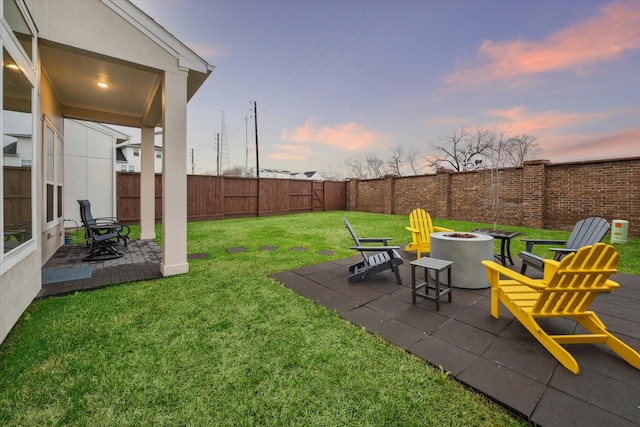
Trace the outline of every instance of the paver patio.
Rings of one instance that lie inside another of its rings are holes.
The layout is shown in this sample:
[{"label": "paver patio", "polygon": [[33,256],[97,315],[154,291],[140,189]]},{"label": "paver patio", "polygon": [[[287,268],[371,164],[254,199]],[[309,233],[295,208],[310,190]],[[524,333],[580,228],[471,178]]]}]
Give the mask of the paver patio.
[{"label": "paver patio", "polygon": [[[640,372],[602,345],[573,345],[568,348],[580,365],[580,375],[575,375],[558,363],[503,306],[500,319],[494,319],[490,314],[490,289],[469,290],[454,288],[451,304],[445,299],[440,302],[440,311],[436,311],[434,301],[421,299],[412,305],[410,263],[416,255],[403,252],[404,264],[400,267],[403,286],[398,286],[392,273],[382,273],[360,283],[348,283],[348,267],[362,257],[337,260],[271,275],[291,289],[403,349],[451,373],[460,382],[482,393],[516,414],[544,427],[576,425],[585,426],[640,426]],[[600,295],[591,306],[604,321],[609,330],[635,349],[640,351],[640,276],[617,274],[612,278],[621,285],[616,292]],[[561,322],[546,322],[547,327],[571,333],[575,327],[574,322],[568,320]],[[512,269],[520,271],[519,259],[516,264]]]}]

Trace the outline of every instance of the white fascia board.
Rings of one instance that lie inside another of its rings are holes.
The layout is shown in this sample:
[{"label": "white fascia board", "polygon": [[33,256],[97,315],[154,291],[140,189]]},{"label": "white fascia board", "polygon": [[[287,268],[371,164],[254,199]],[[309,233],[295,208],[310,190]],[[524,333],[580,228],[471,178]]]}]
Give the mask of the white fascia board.
[{"label": "white fascia board", "polygon": [[127,0],[99,0],[104,4],[132,25],[177,59],[179,67],[184,70],[193,70],[205,74],[210,74],[215,68],[203,59],[181,42],[144,12]]}]

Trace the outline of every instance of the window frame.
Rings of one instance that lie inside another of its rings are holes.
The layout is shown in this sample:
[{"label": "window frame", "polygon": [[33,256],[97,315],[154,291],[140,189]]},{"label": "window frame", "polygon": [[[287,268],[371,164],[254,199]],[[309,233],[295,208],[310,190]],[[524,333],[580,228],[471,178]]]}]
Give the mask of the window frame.
[{"label": "window frame", "polygon": [[[11,26],[4,16],[4,2],[0,12],[0,49],[3,49],[17,66],[31,88],[31,153],[31,238],[19,246],[7,252],[0,251],[0,276],[11,269],[31,254],[37,250],[37,237],[39,230],[37,224],[38,200],[38,183],[37,185],[39,161],[37,148],[39,143],[39,111],[37,92],[38,85],[37,60],[38,56],[37,41],[37,31],[34,23],[23,1],[19,0],[3,0],[12,2],[17,8],[32,37],[31,44],[31,52],[27,53],[24,49],[24,45],[18,39]],[[4,206],[3,177],[0,173],[0,231],[4,232]],[[3,92],[2,85],[0,85],[0,104],[4,110]],[[2,115],[0,115],[0,133],[4,133],[4,125]],[[0,155],[0,170],[4,170],[4,159]],[[4,69],[0,66],[0,76],[4,79]]]},{"label": "window frame", "polygon": [[[53,228],[60,224],[63,220],[63,216],[64,208],[63,204],[64,184],[64,140],[62,132],[56,128],[54,124],[48,117],[44,116],[42,136],[44,142],[43,159],[43,170],[44,185],[43,192],[44,222],[43,226],[45,230]],[[48,131],[50,131],[53,138],[52,143],[52,147],[53,153],[49,153]],[[51,160],[48,159],[51,154]]]}]

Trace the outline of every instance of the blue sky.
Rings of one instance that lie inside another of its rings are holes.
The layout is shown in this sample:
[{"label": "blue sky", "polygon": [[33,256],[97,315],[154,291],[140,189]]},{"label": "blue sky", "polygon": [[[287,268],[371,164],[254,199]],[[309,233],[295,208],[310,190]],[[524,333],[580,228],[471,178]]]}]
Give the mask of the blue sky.
[{"label": "blue sky", "polygon": [[220,133],[224,113],[230,166],[255,166],[255,153],[252,102],[257,102],[260,167],[298,171],[318,170],[348,176],[345,160],[353,156],[390,158],[390,147],[416,148],[423,157],[433,152],[433,144],[440,144],[458,129],[501,128],[512,134],[526,133],[535,136],[542,152],[538,157],[557,162],[640,156],[640,1],[539,0],[499,1],[277,1],[133,0],[136,5],[217,69],[188,104],[188,148],[194,152],[196,173],[215,171],[215,135]]}]

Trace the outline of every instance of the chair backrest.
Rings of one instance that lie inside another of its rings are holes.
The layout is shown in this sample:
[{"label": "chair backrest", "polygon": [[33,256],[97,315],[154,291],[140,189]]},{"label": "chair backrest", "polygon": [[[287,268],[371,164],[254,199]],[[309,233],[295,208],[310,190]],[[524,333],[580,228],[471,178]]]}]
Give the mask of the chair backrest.
[{"label": "chair backrest", "polygon": [[592,246],[583,247],[576,252],[568,255],[557,265],[554,272],[548,279],[546,285],[532,309],[532,313],[545,313],[560,315],[564,313],[573,314],[586,311],[594,297],[600,292],[608,292],[612,290],[612,286],[617,287],[616,283],[609,280],[610,276],[617,272],[616,268],[619,256],[612,246],[601,243],[597,243]]},{"label": "chair backrest", "polygon": [[585,246],[592,245],[601,241],[609,230],[610,226],[606,219],[599,217],[590,217],[577,222],[565,246],[567,249],[577,249]]},{"label": "chair backrest", "polygon": [[81,220],[84,226],[88,228],[88,227],[95,226],[96,222],[94,218],[91,213],[91,205],[89,200],[78,200],[80,207],[80,214]]},{"label": "chair backrest", "polygon": [[409,218],[410,228],[420,230],[420,241],[425,242],[430,242],[430,234],[433,233],[433,228],[432,221],[430,215],[424,210],[419,208],[414,210],[410,213]]},{"label": "chair backrest", "polygon": [[358,238],[350,224],[346,218],[343,218],[343,220],[347,229],[348,229],[355,243],[355,246],[360,246],[361,244]]}]

